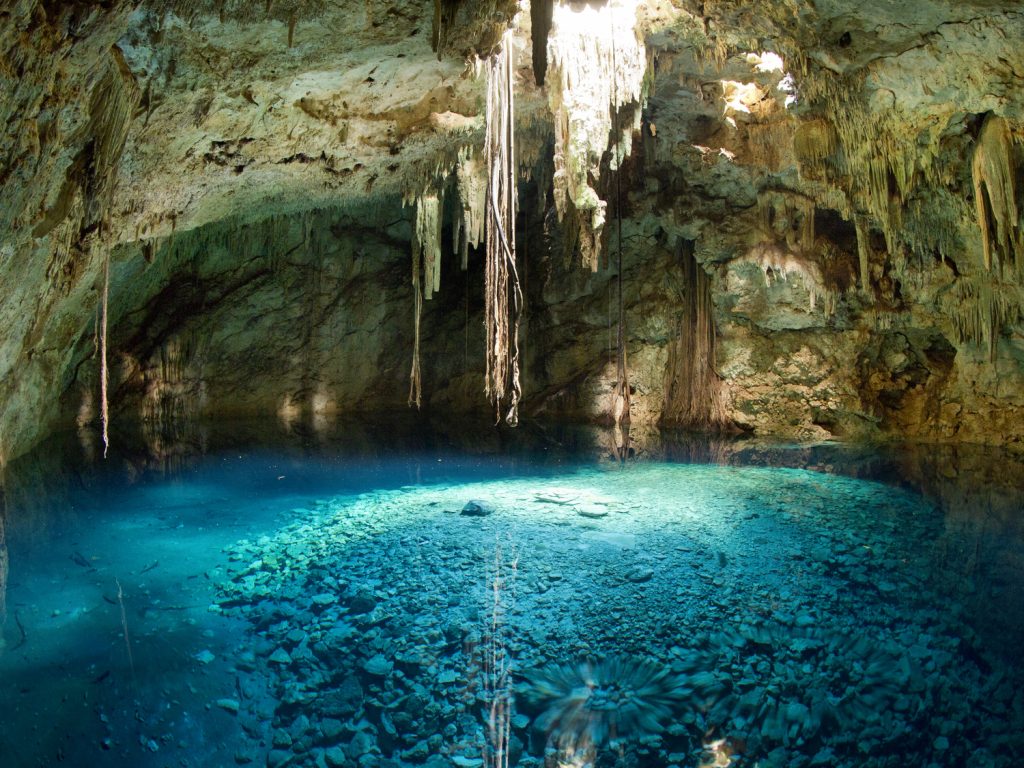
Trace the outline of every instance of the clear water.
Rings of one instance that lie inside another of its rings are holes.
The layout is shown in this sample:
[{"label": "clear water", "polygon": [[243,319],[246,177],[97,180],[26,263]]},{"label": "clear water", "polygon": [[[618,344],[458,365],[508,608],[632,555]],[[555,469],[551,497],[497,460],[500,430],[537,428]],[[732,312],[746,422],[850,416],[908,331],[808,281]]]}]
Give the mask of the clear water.
[{"label": "clear water", "polygon": [[601,430],[475,429],[459,435],[426,426],[398,424],[303,435],[247,425],[192,432],[187,440],[119,438],[105,463],[74,443],[54,442],[6,469],[1,533],[0,736],[0,765],[222,766],[227,765],[365,766],[1021,766],[1024,757],[1024,464],[998,451],[870,449],[705,442],[645,434],[622,462]]}]

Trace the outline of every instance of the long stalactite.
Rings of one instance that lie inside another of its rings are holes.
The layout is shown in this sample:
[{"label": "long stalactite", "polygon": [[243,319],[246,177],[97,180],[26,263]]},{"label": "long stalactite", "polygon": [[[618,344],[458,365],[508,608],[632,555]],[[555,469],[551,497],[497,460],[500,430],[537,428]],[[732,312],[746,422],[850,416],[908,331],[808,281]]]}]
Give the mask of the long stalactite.
[{"label": "long stalactite", "polygon": [[[633,132],[639,129],[647,65],[646,48],[636,31],[637,7],[635,0],[612,0],[600,10],[589,5],[578,8],[568,4],[555,6],[552,30],[548,40],[548,84],[549,104],[554,120],[555,145],[553,187],[555,205],[559,219],[579,231],[569,234],[578,244],[581,262],[595,272],[598,268],[601,236],[606,217],[606,202],[600,198],[595,187],[604,153],[611,149],[609,168],[615,171],[631,150]],[[629,111],[628,119],[619,111]]]},{"label": "long stalactite", "polygon": [[983,124],[972,158],[972,178],[978,221],[981,230],[984,268],[991,270],[993,266],[993,252],[1000,254],[1005,264],[1019,270],[1024,268],[1024,244],[1019,227],[1019,216],[1016,198],[1013,140],[1007,120],[990,114]]},{"label": "long stalactite", "polygon": [[410,384],[408,404],[419,409],[422,403],[422,393],[420,347],[422,304],[424,299],[429,300],[440,287],[443,198],[441,192],[428,191],[414,197],[415,220],[411,252],[413,293],[414,299],[414,345],[410,375]]}]

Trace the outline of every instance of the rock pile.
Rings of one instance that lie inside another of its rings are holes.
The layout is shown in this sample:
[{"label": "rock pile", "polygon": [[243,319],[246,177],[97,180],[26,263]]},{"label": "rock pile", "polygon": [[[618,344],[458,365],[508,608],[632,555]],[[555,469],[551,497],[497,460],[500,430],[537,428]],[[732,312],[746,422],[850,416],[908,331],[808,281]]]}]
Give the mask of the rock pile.
[{"label": "rock pile", "polygon": [[[500,638],[516,679],[509,746],[512,766],[556,766],[569,749],[601,765],[690,766],[708,763],[710,749],[739,766],[1014,766],[1024,757],[1024,674],[989,655],[957,611],[934,591],[935,564],[927,545],[936,521],[919,501],[874,484],[791,472],[780,486],[778,471],[730,470],[717,480],[701,467],[649,467],[580,476],[576,496],[536,480],[507,480],[463,486],[409,488],[322,501],[295,514],[277,536],[239,543],[231,556],[239,566],[214,609],[240,614],[251,622],[252,640],[239,650],[238,685],[219,706],[235,711],[254,748],[236,757],[276,766],[482,766],[492,757],[487,657]],[[492,591],[496,567],[503,568],[500,622]],[[599,489],[604,517],[580,516],[577,510],[593,503]],[[463,516],[468,500],[494,514]],[[703,488],[703,495],[680,496],[677,487]]]}]

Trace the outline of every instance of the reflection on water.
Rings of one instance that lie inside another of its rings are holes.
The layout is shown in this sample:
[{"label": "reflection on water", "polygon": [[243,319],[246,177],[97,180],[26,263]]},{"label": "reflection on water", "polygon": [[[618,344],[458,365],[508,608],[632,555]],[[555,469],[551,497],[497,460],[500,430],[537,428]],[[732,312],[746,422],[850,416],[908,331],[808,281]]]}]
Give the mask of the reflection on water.
[{"label": "reflection on water", "polygon": [[11,765],[163,765],[556,766],[1019,765],[1024,757],[1024,674],[1017,649],[1024,638],[1024,463],[991,449],[782,445],[675,435],[527,425],[515,431],[394,421],[311,429],[260,424],[190,425],[184,430],[120,434],[106,463],[84,452],[77,438],[55,441],[6,468],[0,525],[0,676],[11,688],[0,721],[0,752]]},{"label": "reflection on water", "polygon": [[4,630],[7,618],[7,585],[9,569],[9,558],[6,534],[6,505],[0,500],[0,652],[5,647]]}]

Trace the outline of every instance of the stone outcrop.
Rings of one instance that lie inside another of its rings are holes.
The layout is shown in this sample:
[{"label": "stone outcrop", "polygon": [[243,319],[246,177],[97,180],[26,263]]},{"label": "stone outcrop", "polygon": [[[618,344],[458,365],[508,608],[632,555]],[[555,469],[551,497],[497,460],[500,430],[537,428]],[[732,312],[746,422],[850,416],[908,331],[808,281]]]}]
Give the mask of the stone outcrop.
[{"label": "stone outcrop", "polygon": [[[100,410],[96,338],[104,261],[110,259],[109,334],[112,418],[162,424],[199,417],[271,413],[290,420],[405,408],[413,341],[413,291],[408,274],[415,213],[401,202],[429,190],[445,196],[440,289],[424,306],[421,334],[423,408],[487,413],[483,392],[482,265],[472,252],[464,274],[451,236],[458,165],[483,145],[485,83],[473,56],[491,54],[508,24],[517,24],[517,151],[520,167],[520,269],[527,299],[522,328],[524,415],[609,420],[616,381],[617,219],[622,218],[622,283],[634,424],[660,422],[806,438],[888,437],[1021,444],[1024,439],[1024,239],[1021,234],[1024,103],[1024,15],[1014,2],[919,1],[909,10],[886,3],[646,0],[637,6],[638,29],[648,60],[639,105],[626,104],[612,123],[632,137],[629,153],[619,144],[587,178],[605,213],[602,237],[587,242],[587,216],[572,207],[557,211],[551,181],[555,135],[547,90],[565,83],[536,84],[532,51],[545,52],[545,2],[513,21],[514,3],[410,2],[279,3],[270,12],[233,2],[53,3],[19,0],[0,10],[0,111],[0,464],[61,425],[94,426]],[[580,248],[598,259],[596,273],[580,267]]]}]

